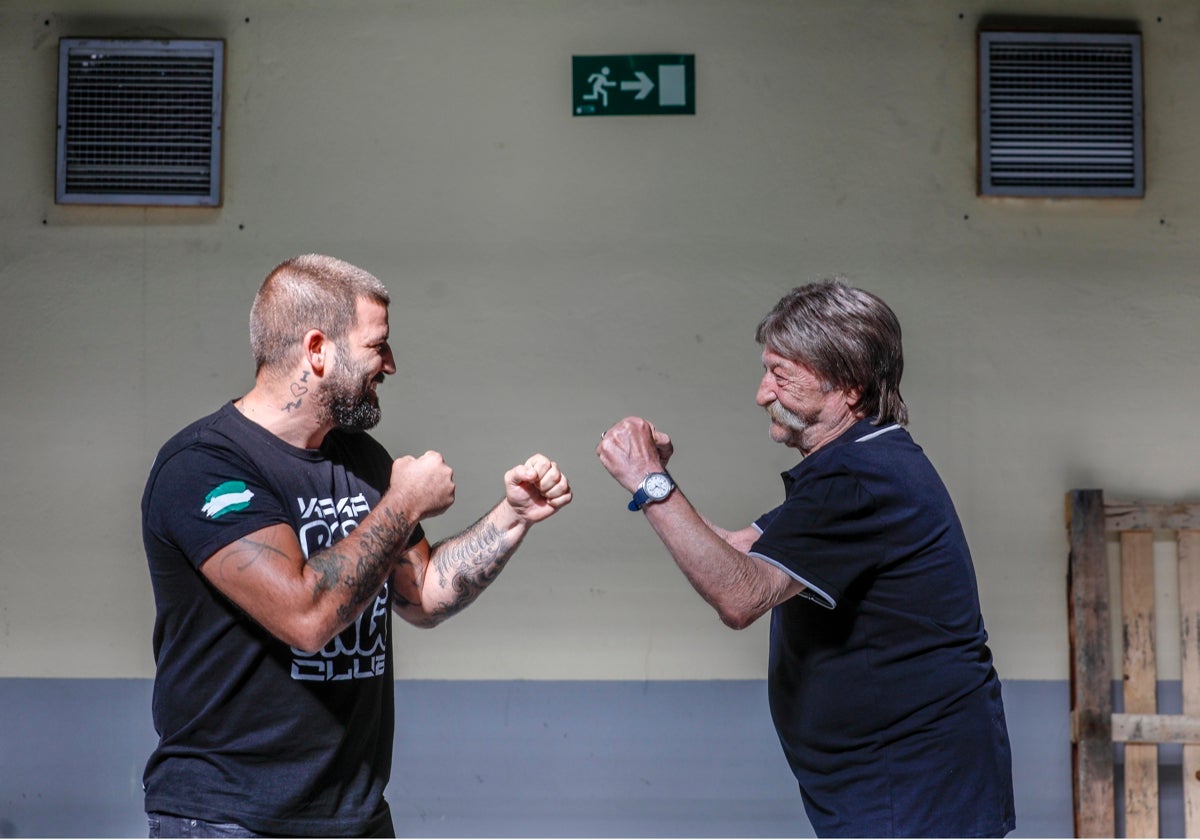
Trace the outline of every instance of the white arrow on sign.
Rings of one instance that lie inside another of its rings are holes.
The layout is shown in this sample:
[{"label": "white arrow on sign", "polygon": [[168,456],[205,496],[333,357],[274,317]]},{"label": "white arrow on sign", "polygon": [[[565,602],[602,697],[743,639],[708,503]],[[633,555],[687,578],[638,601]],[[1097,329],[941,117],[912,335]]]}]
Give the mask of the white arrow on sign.
[{"label": "white arrow on sign", "polygon": [[636,71],[638,81],[621,81],[620,86],[622,91],[639,90],[639,93],[635,97],[636,101],[645,99],[655,86],[654,82],[641,70]]}]

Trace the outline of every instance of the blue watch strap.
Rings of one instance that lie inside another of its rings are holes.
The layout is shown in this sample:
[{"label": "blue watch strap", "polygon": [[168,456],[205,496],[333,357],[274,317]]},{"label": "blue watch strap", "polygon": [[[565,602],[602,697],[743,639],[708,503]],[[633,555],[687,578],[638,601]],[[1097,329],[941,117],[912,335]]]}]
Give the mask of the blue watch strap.
[{"label": "blue watch strap", "polygon": [[633,498],[628,505],[628,509],[633,512],[640,511],[649,499],[648,495],[643,488],[639,487],[637,491],[633,494]]}]

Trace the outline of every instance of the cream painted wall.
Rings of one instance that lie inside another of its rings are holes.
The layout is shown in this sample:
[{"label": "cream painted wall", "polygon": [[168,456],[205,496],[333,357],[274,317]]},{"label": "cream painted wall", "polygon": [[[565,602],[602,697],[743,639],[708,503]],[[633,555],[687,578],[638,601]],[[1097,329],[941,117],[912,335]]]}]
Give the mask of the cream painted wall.
[{"label": "cream painted wall", "polygon": [[[1200,329],[1200,87],[1200,8],[1191,0],[1000,0],[996,2],[688,2],[684,0],[425,0],[421,2],[195,2],[6,0],[0,7],[0,337],[4,398],[0,408],[0,676],[149,677],[153,608],[140,545],[138,500],[154,451],[179,427],[247,389],[252,377],[244,325],[253,291],[274,263],[297,252],[325,251],[372,269],[391,287],[398,374],[384,389],[385,419],[377,435],[395,454],[438,448],[457,469],[459,503],[426,526],[434,538],[465,526],[499,496],[502,471],[538,449],[557,459],[575,483],[576,502],[533,534],[494,589],[465,614],[432,633],[398,627],[398,671],[406,677],[603,679],[752,678],[765,674],[766,621],[739,634],[725,629],[695,595],[593,455],[599,432],[627,413],[644,413],[676,438],[674,473],[690,497],[717,523],[739,527],[776,502],[792,453],[771,443],[753,397],[760,369],[752,328],[787,287],[838,271],[889,300],[904,323],[912,431],[947,479],[973,546],[984,611],[1003,678],[1065,679],[1067,675],[1062,498],[1068,488],[1093,485],[1127,497],[1200,498],[1197,357]],[[975,195],[975,34],[982,12],[1134,20],[1145,34],[1148,194],[1140,201],[983,201]],[[214,37],[227,39],[224,206],[217,210],[61,207],[52,201],[57,40],[65,36]],[[571,54],[694,52],[698,103],[695,117],[571,118]]]}]

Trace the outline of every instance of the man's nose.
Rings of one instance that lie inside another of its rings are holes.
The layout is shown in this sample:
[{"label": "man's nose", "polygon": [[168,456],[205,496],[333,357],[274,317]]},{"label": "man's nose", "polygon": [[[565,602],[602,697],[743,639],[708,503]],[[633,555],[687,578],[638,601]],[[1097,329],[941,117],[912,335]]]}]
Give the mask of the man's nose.
[{"label": "man's nose", "polygon": [[756,403],[761,406],[765,406],[775,400],[776,396],[769,382],[769,375],[765,373],[760,382],[756,395]]}]

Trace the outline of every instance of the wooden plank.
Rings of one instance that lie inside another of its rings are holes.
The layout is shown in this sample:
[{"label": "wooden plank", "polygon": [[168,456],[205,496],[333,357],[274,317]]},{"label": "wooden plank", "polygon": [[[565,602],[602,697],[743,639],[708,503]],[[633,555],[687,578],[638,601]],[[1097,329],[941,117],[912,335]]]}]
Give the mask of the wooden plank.
[{"label": "wooden plank", "polygon": [[1066,496],[1066,515],[1069,544],[1068,579],[1068,630],[1071,653],[1071,707],[1076,737],[1072,749],[1073,787],[1075,833],[1077,837],[1115,837],[1115,815],[1111,729],[1113,673],[1109,658],[1111,645],[1108,606],[1107,559],[1105,545],[1105,514],[1102,490],[1073,490]]},{"label": "wooden plank", "polygon": [[[1181,530],[1177,535],[1181,637],[1181,665],[1184,716],[1200,716],[1200,530]],[[1200,837],[1200,745],[1186,743],[1183,749],[1183,781],[1185,816],[1185,832],[1187,837]]]},{"label": "wooden plank", "polygon": [[1200,716],[1145,714],[1113,714],[1112,719],[1112,740],[1117,743],[1158,744],[1166,743],[1189,744],[1200,744]]},{"label": "wooden plank", "polygon": [[[1123,698],[1125,713],[1152,714],[1156,713],[1155,580],[1153,558],[1153,536],[1151,531],[1129,531],[1120,533],[1121,598],[1123,647]],[[1125,837],[1159,837],[1158,778],[1158,746],[1146,743],[1128,743],[1124,757],[1125,803]]]},{"label": "wooden plank", "polygon": [[1160,503],[1140,501],[1123,501],[1111,500],[1105,504],[1106,529],[1111,532],[1131,530],[1167,530],[1200,529],[1200,502],[1174,503]]}]

